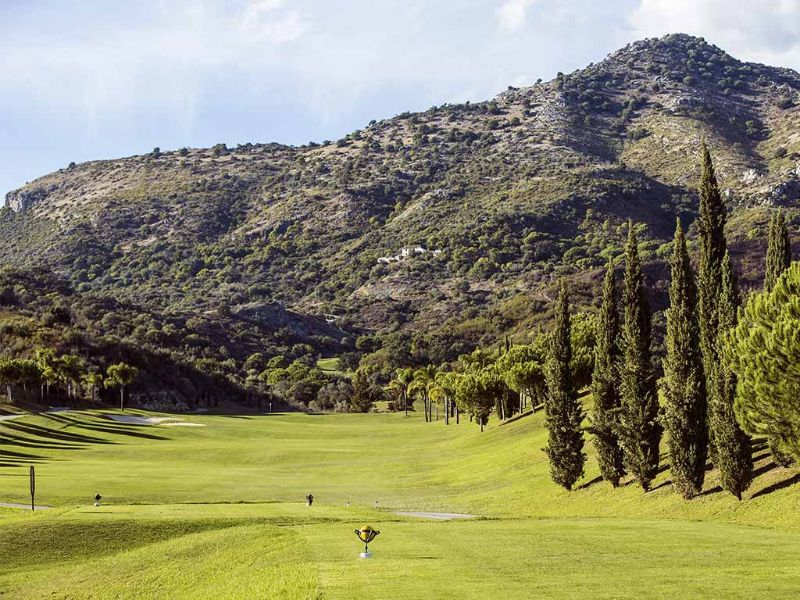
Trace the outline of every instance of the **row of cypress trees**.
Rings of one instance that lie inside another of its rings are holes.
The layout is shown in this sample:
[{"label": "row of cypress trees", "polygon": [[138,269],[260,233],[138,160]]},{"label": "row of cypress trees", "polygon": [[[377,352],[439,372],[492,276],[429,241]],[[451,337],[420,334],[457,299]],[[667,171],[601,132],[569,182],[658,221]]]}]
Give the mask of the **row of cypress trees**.
[{"label": "row of cypress trees", "polygon": [[[646,491],[659,470],[659,447],[662,431],[660,423],[656,379],[651,357],[651,315],[633,222],[629,222],[629,229],[625,252],[625,271],[622,300],[624,317],[620,326],[615,288],[615,273],[613,263],[609,263],[604,281],[603,298],[596,339],[595,360],[592,386],[596,402],[591,421],[602,477],[616,487],[623,475],[629,472]],[[584,413],[569,371],[569,362],[571,358],[569,305],[566,285],[562,280],[557,301],[555,326],[550,342],[550,350],[545,366],[547,393],[545,402],[548,445],[545,450],[550,460],[551,476],[555,482],[569,490],[582,475],[586,459],[582,425]]]},{"label": "row of cypress trees", "polygon": [[[671,262],[670,305],[667,311],[666,352],[663,364],[664,407],[660,408],[651,351],[651,315],[635,230],[630,221],[624,256],[625,265],[621,306],[617,304],[614,263],[609,261],[603,284],[603,296],[598,323],[592,389],[595,403],[589,430],[593,434],[601,475],[615,487],[627,473],[647,492],[659,469],[659,449],[663,430],[667,432],[673,488],[687,500],[702,492],[708,457],[720,472],[721,486],[740,499],[751,482],[753,470],[751,440],[736,421],[733,409],[737,378],[720,358],[718,344],[722,334],[736,324],[739,296],[724,233],[726,214],[708,147],[703,143],[698,221],[699,271],[695,278],[682,225],[677,221]],[[562,281],[557,302],[555,328],[546,367],[548,393],[545,405],[551,475],[554,481],[569,490],[582,475],[585,462],[582,422],[585,415],[568,371],[571,356],[569,306],[566,286]],[[790,263],[789,239],[783,215],[776,215],[770,225],[765,284],[768,290]],[[789,460],[774,447],[773,453],[783,465]]]}]

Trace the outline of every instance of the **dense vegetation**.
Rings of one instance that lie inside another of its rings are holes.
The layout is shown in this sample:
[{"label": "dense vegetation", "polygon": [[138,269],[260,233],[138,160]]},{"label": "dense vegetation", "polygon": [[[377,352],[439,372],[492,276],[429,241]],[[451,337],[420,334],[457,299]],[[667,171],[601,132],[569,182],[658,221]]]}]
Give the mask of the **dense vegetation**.
[{"label": "dense vegetation", "polygon": [[[601,475],[615,488],[626,473],[647,492],[661,469],[661,434],[666,429],[672,485],[683,498],[690,499],[703,492],[708,456],[718,473],[721,487],[741,499],[753,480],[753,434],[766,435],[777,462],[784,465],[800,455],[800,413],[795,409],[797,388],[794,362],[800,350],[796,282],[799,272],[794,266],[776,279],[771,290],[752,297],[743,314],[743,324],[737,327],[739,295],[724,231],[725,213],[709,149],[702,145],[699,286],[695,282],[683,227],[678,220],[674,239],[664,355],[661,361],[653,360],[650,308],[634,225],[629,222],[620,307],[616,302],[614,264],[608,264],[599,319],[582,312],[571,316],[566,283],[561,283],[555,303],[555,321],[550,331],[538,334],[533,344],[512,347],[509,341],[493,350],[476,351],[453,362],[412,372],[406,369],[397,371],[393,393],[421,393],[428,419],[431,398],[455,396],[457,407],[470,413],[483,430],[493,409],[498,419],[507,420],[524,409],[527,397],[534,409],[543,396],[549,442],[545,448],[553,481],[569,491],[584,474],[584,408],[577,393],[590,384],[596,397],[588,431],[594,435]],[[773,219],[766,265],[785,265],[791,257],[782,216]],[[656,371],[664,372],[660,381],[663,403],[659,401]],[[520,394],[520,402],[509,402],[511,390]],[[407,404],[407,396],[395,406]]]},{"label": "dense vegetation", "polygon": [[[462,355],[511,339],[511,346],[535,346],[542,327],[551,321],[556,279],[567,277],[573,305],[591,314],[599,303],[603,266],[623,253],[629,217],[634,220],[653,311],[653,353],[663,356],[668,265],[675,214],[685,223],[690,250],[697,236],[696,150],[699,137],[709,140],[725,183],[726,233],[740,284],[745,291],[761,285],[762,238],[774,206],[782,206],[788,230],[796,229],[797,168],[800,76],[791,71],[741,62],[701,39],[678,35],[636,42],[585,69],[522,89],[510,88],[489,102],[446,105],[373,123],[337,141],[292,148],[275,144],[152,152],[142,156],[72,165],[9,194],[0,222],[0,256],[8,267],[2,288],[7,358],[33,358],[36,347],[55,347],[59,355],[75,353],[99,373],[120,360],[140,370],[130,390],[134,404],[157,398],[164,407],[212,406],[221,399],[254,409],[268,401],[326,410],[341,404],[350,382],[315,367],[320,357],[343,356],[346,370],[363,367],[372,383],[387,384],[397,367],[418,368],[454,362]],[[485,414],[481,390],[503,385],[510,388],[501,412],[511,412],[511,395],[521,391],[515,377],[485,372],[470,393],[473,416]],[[49,339],[36,342],[30,332],[39,332]]]}]

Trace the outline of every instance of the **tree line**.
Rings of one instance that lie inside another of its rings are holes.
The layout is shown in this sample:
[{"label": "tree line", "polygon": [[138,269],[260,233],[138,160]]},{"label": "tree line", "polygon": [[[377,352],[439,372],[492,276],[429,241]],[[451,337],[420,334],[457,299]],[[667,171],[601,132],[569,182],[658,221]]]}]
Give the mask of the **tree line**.
[{"label": "tree line", "polygon": [[[584,449],[587,433],[594,445],[602,478],[615,487],[628,475],[647,492],[660,469],[661,440],[666,440],[672,486],[686,500],[701,494],[709,460],[719,472],[721,487],[740,499],[753,480],[752,435],[766,436],[773,459],[783,466],[800,459],[800,274],[800,262],[793,265],[785,216],[779,211],[772,216],[769,228],[764,290],[751,296],[743,307],[725,236],[726,211],[709,149],[703,143],[701,151],[700,205],[696,223],[697,255],[693,264],[683,225],[678,218],[672,245],[664,356],[659,367],[654,357],[652,317],[635,224],[629,220],[620,283],[614,258],[608,261],[602,287],[602,301],[598,315],[572,312],[566,280],[559,283],[552,331],[537,334],[529,345],[514,345],[507,339],[495,349],[478,349],[449,365],[397,369],[387,389],[393,410],[412,411],[415,400],[422,404],[426,421],[438,420],[440,407],[446,424],[465,413],[483,429],[493,411],[503,421],[528,408],[544,407],[548,441],[546,449],[553,481],[569,490],[583,476],[587,455]],[[591,388],[593,404],[589,419],[578,391]]]},{"label": "tree line", "polygon": [[[465,415],[483,431],[493,411],[500,420],[508,420],[530,407],[533,411],[544,405],[548,388],[545,365],[547,359],[549,334],[545,332],[537,332],[530,344],[514,344],[508,336],[498,347],[479,348],[470,353],[461,355],[451,364],[429,365],[415,369],[409,368],[397,369],[387,387],[390,410],[407,412],[414,409],[415,402],[422,404],[426,422],[440,421],[460,423],[461,415]],[[578,388],[587,386],[591,380],[594,353],[596,317],[589,313],[579,313],[573,317],[574,325],[571,329],[571,370]]]},{"label": "tree line", "polygon": [[24,394],[28,394],[30,389],[38,387],[38,399],[42,401],[87,399],[97,403],[99,390],[103,388],[109,389],[114,388],[119,389],[121,410],[125,409],[125,390],[135,379],[138,373],[138,368],[124,362],[109,365],[104,371],[94,366],[89,367],[81,356],[74,354],[58,354],[51,348],[38,348],[34,354],[34,358],[0,358],[0,386],[4,387],[8,402],[14,402],[13,388],[22,388]]},{"label": "tree line", "polygon": [[[667,436],[672,486],[686,500],[702,492],[708,460],[719,470],[721,486],[739,499],[753,480],[752,435],[766,435],[774,461],[785,466],[800,457],[800,411],[797,406],[800,347],[800,264],[792,265],[788,233],[784,216],[777,212],[770,222],[764,291],[751,297],[743,309],[724,233],[726,214],[709,149],[703,144],[699,215],[697,221],[699,254],[697,273],[693,269],[682,224],[678,220],[673,241],[663,376],[658,382],[652,354],[651,314],[633,223],[629,223],[621,298],[616,296],[615,265],[609,261],[604,282],[592,383],[594,406],[588,430],[594,441],[602,478],[616,487],[624,475],[629,475],[647,492],[659,470],[661,437]],[[571,326],[567,286],[562,281],[557,302],[555,327],[548,348],[546,418],[551,476],[555,482],[570,490],[584,472],[584,413],[571,370]]]}]

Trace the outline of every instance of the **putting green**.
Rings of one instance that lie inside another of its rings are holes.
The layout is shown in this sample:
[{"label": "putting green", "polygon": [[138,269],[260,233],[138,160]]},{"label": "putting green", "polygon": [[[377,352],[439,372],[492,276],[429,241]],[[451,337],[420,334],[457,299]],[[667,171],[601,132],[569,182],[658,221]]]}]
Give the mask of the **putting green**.
[{"label": "putting green", "polygon": [[[592,456],[580,488],[568,493],[550,482],[544,455],[545,436],[539,413],[480,433],[474,425],[425,424],[420,415],[358,415],[186,416],[205,428],[119,423],[92,411],[36,416],[1,423],[0,501],[27,502],[27,466],[37,467],[37,503],[55,507],[36,513],[0,508],[0,598],[171,598],[699,598],[800,597],[800,535],[797,472],[771,466],[764,450],[756,450],[759,476],[743,502],[715,490],[716,475],[709,472],[706,496],[684,503],[669,489],[667,469],[657,479],[657,489],[645,495],[632,484],[616,490],[599,481]],[[465,512],[483,516],[478,520],[436,521],[394,515],[395,510]],[[357,558],[362,547],[352,531],[367,522],[380,530],[372,561]],[[98,492],[104,496],[103,506],[93,507],[90,499]],[[300,502],[308,492],[316,496],[312,508]]]}]

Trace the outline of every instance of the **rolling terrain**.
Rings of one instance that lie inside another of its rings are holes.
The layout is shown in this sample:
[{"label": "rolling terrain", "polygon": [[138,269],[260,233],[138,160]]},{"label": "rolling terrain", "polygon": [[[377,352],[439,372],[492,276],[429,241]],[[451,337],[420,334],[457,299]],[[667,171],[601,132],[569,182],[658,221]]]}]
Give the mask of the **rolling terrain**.
[{"label": "rolling terrain", "polygon": [[[797,470],[776,467],[760,444],[756,444],[757,478],[742,502],[716,488],[716,472],[708,473],[705,494],[687,503],[670,489],[668,470],[660,474],[649,494],[630,484],[616,490],[598,480],[592,447],[585,477],[571,494],[549,480],[541,413],[480,431],[474,424],[424,423],[420,414],[325,415],[181,416],[195,426],[139,425],[114,422],[107,411],[80,411],[24,417],[0,423],[5,439],[0,477],[2,500],[27,501],[27,464],[37,465],[37,502],[54,508],[34,512],[0,509],[0,597],[5,598],[238,598],[494,598],[500,589],[508,598],[590,598],[695,597],[746,598],[755,596],[792,597],[800,593],[798,495],[788,483],[798,480]],[[353,529],[369,522],[382,532],[372,545],[374,560],[362,562]],[[400,510],[456,511],[476,514],[476,520],[436,521],[398,516]],[[308,492],[317,497],[312,508],[300,503]],[[97,492],[105,496],[99,509],[91,505]]]}]

